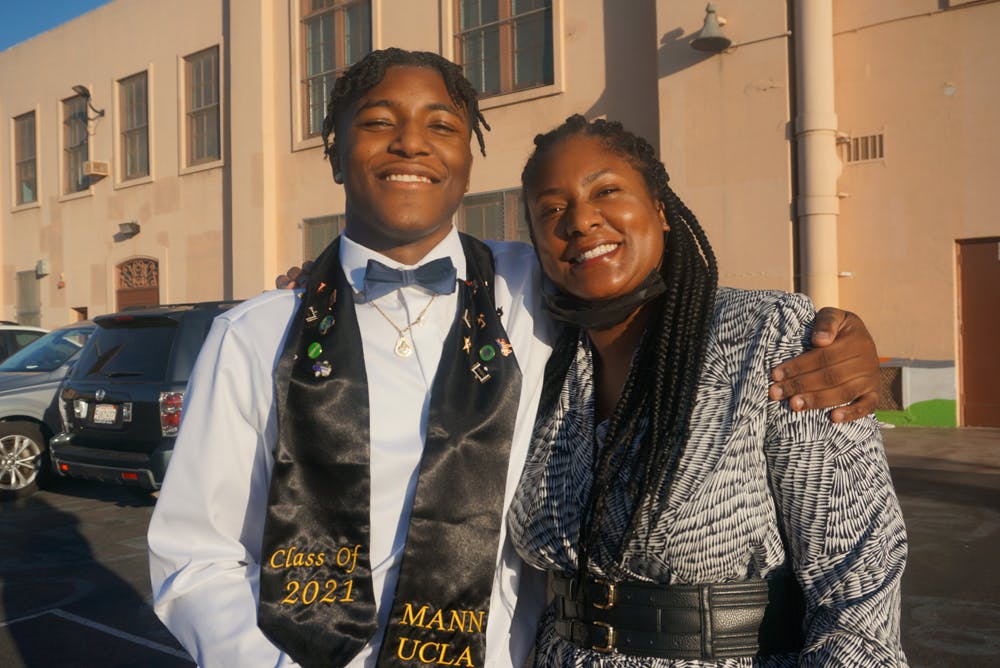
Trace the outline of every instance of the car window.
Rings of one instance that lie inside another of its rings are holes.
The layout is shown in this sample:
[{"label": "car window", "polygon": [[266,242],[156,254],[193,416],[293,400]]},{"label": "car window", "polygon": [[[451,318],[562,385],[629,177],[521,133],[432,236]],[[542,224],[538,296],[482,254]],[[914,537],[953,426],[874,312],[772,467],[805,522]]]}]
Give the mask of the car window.
[{"label": "car window", "polygon": [[24,347],[0,364],[0,371],[22,372],[29,371],[51,371],[63,365],[79,352],[93,328],[89,327],[80,327],[52,331]]},{"label": "car window", "polygon": [[26,331],[24,332],[18,332],[14,333],[14,338],[16,342],[16,347],[19,349],[31,343],[39,338],[45,333],[42,332]]},{"label": "car window", "polygon": [[135,381],[159,381],[164,379],[169,356],[177,326],[139,326],[124,328],[117,327],[108,329],[101,327],[93,334],[90,345],[86,346],[72,372],[73,379],[113,378]]}]

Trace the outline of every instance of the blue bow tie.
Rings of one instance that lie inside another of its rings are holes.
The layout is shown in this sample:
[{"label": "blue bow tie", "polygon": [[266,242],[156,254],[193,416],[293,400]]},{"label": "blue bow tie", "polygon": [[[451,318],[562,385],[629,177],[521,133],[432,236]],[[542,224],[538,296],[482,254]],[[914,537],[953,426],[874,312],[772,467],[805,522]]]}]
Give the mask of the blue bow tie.
[{"label": "blue bow tie", "polygon": [[455,291],[457,272],[450,258],[446,257],[434,260],[414,269],[393,269],[375,260],[368,260],[364,281],[365,301],[373,301],[400,288],[411,285],[416,285],[439,294],[449,294]]}]

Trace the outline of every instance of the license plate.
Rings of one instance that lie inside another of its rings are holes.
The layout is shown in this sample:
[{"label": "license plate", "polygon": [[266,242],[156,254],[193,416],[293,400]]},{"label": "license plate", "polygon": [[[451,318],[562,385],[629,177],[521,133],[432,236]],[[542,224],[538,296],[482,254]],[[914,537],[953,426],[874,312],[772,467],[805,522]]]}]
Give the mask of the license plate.
[{"label": "license plate", "polygon": [[117,416],[117,407],[113,404],[97,404],[94,409],[93,422],[96,424],[114,424]]}]

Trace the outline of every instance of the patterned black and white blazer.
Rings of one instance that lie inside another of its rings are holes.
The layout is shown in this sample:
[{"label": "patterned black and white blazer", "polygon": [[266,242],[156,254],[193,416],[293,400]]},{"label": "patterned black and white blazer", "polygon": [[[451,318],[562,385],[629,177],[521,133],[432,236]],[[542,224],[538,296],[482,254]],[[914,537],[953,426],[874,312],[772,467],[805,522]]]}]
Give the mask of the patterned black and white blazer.
[{"label": "patterned black and white blazer", "polygon": [[[825,411],[792,412],[785,404],[767,400],[769,369],[802,351],[809,337],[815,310],[806,297],[780,292],[720,288],[691,424],[691,437],[675,461],[676,471],[667,494],[667,510],[656,523],[645,547],[631,542],[622,563],[614,564],[612,554],[629,516],[624,497],[613,498],[610,513],[618,527],[591,556],[593,575],[679,584],[730,582],[759,578],[790,564],[806,596],[805,645],[802,654],[717,661],[667,660],[600,654],[574,646],[554,633],[551,610],[543,617],[536,641],[535,665],[567,668],[589,666],[653,667],[834,665],[839,666],[888,666],[907,665],[900,643],[900,581],[907,555],[905,527],[889,474],[877,421],[872,416],[849,424],[833,424]],[[583,336],[552,415],[539,416],[527,462],[508,517],[511,537],[524,560],[539,569],[566,574],[575,573],[581,513],[588,506],[592,477],[593,443],[600,433],[594,423],[591,349]]]}]

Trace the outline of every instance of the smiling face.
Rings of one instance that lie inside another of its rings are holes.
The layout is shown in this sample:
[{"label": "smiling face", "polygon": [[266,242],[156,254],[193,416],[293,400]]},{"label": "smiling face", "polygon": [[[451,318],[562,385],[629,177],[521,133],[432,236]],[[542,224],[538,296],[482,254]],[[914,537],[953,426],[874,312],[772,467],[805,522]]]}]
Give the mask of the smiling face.
[{"label": "smiling face", "polygon": [[534,243],[545,275],[563,292],[588,300],[610,299],[633,291],[660,264],[664,248],[664,232],[668,229],[661,204],[651,195],[643,175],[626,159],[605,147],[598,138],[573,135],[549,147],[542,156],[531,183],[526,184],[526,197]]},{"label": "smiling face", "polygon": [[452,100],[439,73],[434,69],[409,66],[395,66],[387,69],[381,81],[358,99],[337,129],[337,159],[346,193],[346,234],[354,241],[406,264],[415,264],[450,232],[452,217],[468,188],[472,159],[470,144],[471,129],[467,113]]}]

